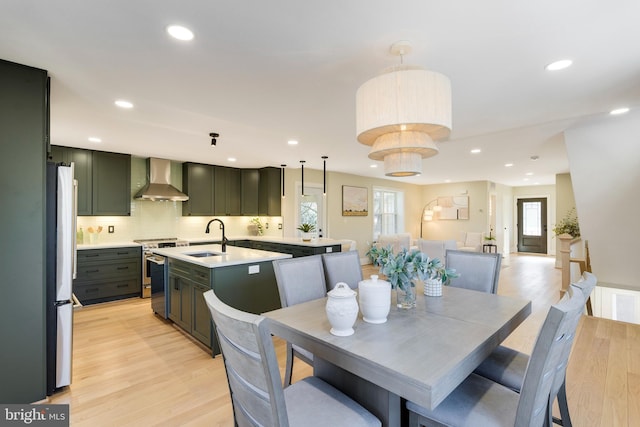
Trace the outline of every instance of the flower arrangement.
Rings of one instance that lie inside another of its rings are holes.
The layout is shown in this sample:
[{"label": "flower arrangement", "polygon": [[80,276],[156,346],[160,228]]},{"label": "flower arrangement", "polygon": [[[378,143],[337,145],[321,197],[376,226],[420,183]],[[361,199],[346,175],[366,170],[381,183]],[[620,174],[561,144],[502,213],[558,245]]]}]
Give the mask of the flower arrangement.
[{"label": "flower arrangement", "polygon": [[580,236],[580,230],[577,216],[575,206],[566,214],[564,218],[557,223],[553,228],[555,235],[568,234],[575,238]]},{"label": "flower arrangement", "polygon": [[250,220],[250,223],[254,226],[255,226],[257,230],[257,234],[260,236],[262,236],[264,232],[264,227],[260,219],[261,218],[255,217]]},{"label": "flower arrangement", "polygon": [[434,279],[441,278],[444,285],[449,279],[460,276],[452,269],[446,269],[440,260],[436,258],[431,259],[424,253],[417,250],[411,250],[403,249],[395,255],[391,246],[385,247],[379,247],[372,245],[367,253],[373,264],[380,267],[380,273],[386,276],[392,287],[403,289],[408,286],[415,286],[413,281],[416,279],[423,281],[427,279]]}]

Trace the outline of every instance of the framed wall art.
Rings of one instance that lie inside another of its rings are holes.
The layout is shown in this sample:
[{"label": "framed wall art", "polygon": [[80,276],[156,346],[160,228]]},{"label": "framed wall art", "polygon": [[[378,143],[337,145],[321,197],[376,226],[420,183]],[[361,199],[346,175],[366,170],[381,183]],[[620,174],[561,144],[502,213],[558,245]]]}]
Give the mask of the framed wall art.
[{"label": "framed wall art", "polygon": [[343,185],[342,188],[342,216],[368,216],[368,189],[365,187],[358,187]]}]

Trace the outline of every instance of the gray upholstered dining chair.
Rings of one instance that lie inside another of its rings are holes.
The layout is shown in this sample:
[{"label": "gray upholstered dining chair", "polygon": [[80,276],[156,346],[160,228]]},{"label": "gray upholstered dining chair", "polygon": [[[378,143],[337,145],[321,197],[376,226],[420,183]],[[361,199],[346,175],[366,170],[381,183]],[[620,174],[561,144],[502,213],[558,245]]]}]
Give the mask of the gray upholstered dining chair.
[{"label": "gray upholstered dining chair", "polygon": [[333,289],[338,282],[343,282],[349,285],[350,289],[357,289],[359,282],[363,280],[362,269],[360,262],[358,251],[343,252],[327,253],[321,255],[323,263],[327,290]]},{"label": "gray upholstered dining chair", "polygon": [[227,305],[218,299],[212,289],[204,293],[204,299],[210,311],[221,348],[231,396],[236,425],[241,427],[261,425],[268,426],[299,426],[303,427],[335,425],[350,426],[381,426],[380,421],[364,408],[335,388],[314,376],[307,377],[284,389],[281,384],[278,364],[267,319],[261,316],[241,311]]},{"label": "gray upholstered dining chair", "polygon": [[[490,355],[474,372],[479,375],[501,384],[519,393],[522,387],[524,376],[529,360],[529,356],[523,353],[505,346],[498,346]],[[568,427],[572,426],[566,394],[566,366],[565,364],[563,374],[557,376],[554,384],[555,394],[552,389],[550,404],[550,411],[553,400],[557,397],[560,414],[560,419],[552,419],[556,423]],[[581,292],[584,303],[589,298],[597,283],[597,277],[585,271],[581,280],[571,286]],[[565,352],[570,353],[573,336],[569,338]],[[576,317],[576,328],[580,317]]]},{"label": "gray upholstered dining chair", "polygon": [[[323,264],[321,255],[283,259],[273,261],[274,271],[282,307],[286,307],[326,296],[327,291]],[[293,363],[294,356],[312,366],[313,361],[313,354],[300,346],[287,342],[284,387],[288,386],[291,382]]]},{"label": "gray upholstered dining chair", "polygon": [[430,410],[409,401],[406,406],[409,411],[409,427],[440,425],[460,427],[493,426],[525,427],[541,427],[549,424],[549,396],[553,393],[556,375],[562,374],[560,366],[566,366],[568,355],[566,351],[566,342],[572,338],[584,305],[581,292],[576,291],[567,294],[559,303],[551,306],[539,333],[526,369],[520,393],[474,373],[470,375],[434,409]]},{"label": "gray upholstered dining chair", "polygon": [[450,279],[449,285],[455,287],[497,294],[497,292],[502,255],[498,253],[484,253],[455,250],[447,250],[445,257],[445,264],[447,268],[455,269],[456,273],[460,275],[459,277]]}]

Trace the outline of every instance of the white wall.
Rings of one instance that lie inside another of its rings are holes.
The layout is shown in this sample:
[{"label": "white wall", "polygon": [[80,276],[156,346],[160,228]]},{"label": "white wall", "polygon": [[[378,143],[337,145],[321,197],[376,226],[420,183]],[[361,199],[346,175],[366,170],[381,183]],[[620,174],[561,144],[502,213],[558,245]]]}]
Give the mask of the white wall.
[{"label": "white wall", "polygon": [[[458,240],[461,231],[471,231],[489,233],[488,198],[489,182],[485,181],[475,181],[473,182],[465,182],[446,184],[431,185],[423,186],[422,196],[423,204],[420,208],[420,213],[415,214],[415,218],[419,220],[422,209],[425,204],[439,197],[460,195],[466,193],[469,197],[469,220],[440,220],[424,221],[423,226],[423,238],[433,240],[444,240],[451,239]],[[419,222],[417,226],[419,236]]]},{"label": "white wall", "polygon": [[640,289],[640,283],[637,266],[639,257],[640,225],[639,217],[640,207],[640,112],[635,111],[622,116],[611,116],[592,123],[583,125],[564,132],[582,238],[589,241],[592,269],[600,281],[635,289]]}]

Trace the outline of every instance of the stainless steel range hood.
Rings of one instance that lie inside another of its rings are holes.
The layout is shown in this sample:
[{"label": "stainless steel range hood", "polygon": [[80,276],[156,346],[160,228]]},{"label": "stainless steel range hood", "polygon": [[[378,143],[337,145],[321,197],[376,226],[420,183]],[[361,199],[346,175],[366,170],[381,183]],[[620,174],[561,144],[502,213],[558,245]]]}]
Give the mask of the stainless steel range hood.
[{"label": "stainless steel range hood", "polygon": [[189,197],[175,188],[170,184],[171,170],[171,165],[170,160],[154,158],[147,158],[147,174],[148,182],[133,198],[137,200],[162,201],[187,201]]}]

